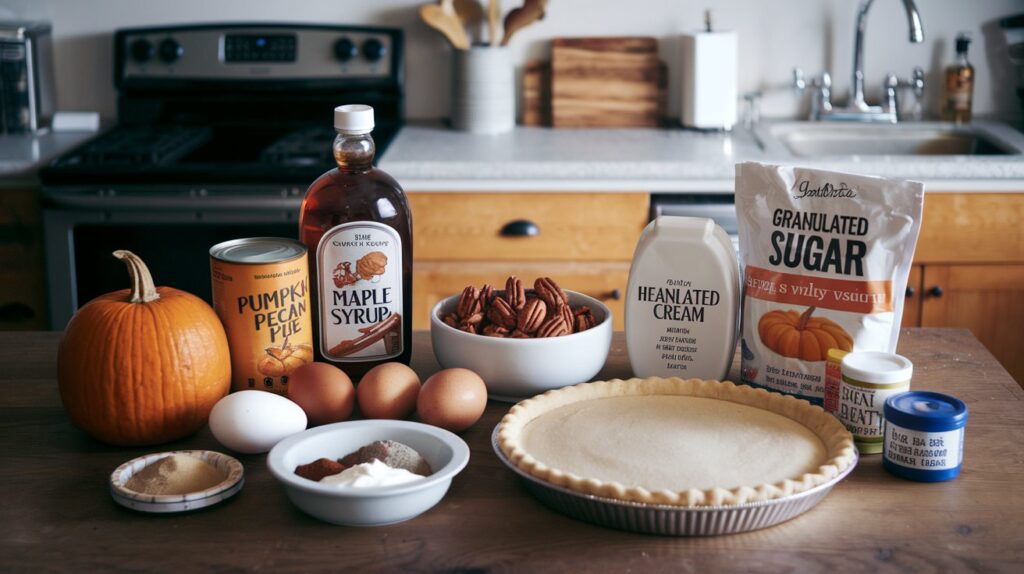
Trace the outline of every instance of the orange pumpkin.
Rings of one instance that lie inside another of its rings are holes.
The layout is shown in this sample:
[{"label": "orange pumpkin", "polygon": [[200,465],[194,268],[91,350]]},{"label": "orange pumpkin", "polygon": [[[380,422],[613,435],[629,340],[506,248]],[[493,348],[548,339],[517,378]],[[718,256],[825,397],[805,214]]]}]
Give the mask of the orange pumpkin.
[{"label": "orange pumpkin", "polygon": [[68,324],[58,351],[58,382],[63,406],[73,422],[95,438],[114,445],[151,445],[178,439],[195,432],[204,425],[214,404],[228,392],[231,378],[229,352],[225,331],[212,308],[196,296],[170,287],[155,287],[150,272],[142,260],[128,251],[115,251],[114,255],[127,264],[133,288],[102,295],[82,306]]},{"label": "orange pumpkin", "polygon": [[828,350],[836,348],[846,351],[853,351],[853,338],[841,327],[829,319],[821,317],[811,317],[816,307],[811,307],[801,314],[791,310],[774,310],[763,315],[758,324],[758,333],[763,344],[773,351],[783,356],[808,361],[824,361]]}]

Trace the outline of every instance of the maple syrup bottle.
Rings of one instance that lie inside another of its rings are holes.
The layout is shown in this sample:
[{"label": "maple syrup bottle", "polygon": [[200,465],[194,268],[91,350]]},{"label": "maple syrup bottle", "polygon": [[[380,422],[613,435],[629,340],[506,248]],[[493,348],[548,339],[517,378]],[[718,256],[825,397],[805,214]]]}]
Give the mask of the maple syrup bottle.
[{"label": "maple syrup bottle", "polygon": [[946,81],[946,103],[944,111],[944,119],[960,124],[971,122],[974,82],[974,68],[968,60],[968,48],[972,38],[965,33],[959,33],[956,39],[956,63],[947,67],[945,75]]},{"label": "maple syrup bottle", "polygon": [[405,192],[392,177],[372,165],[376,147],[370,133],[374,126],[373,109],[365,105],[346,105],[335,108],[334,122],[337,135],[333,144],[333,154],[338,166],[315,180],[305,194],[300,213],[300,239],[308,249],[316,360],[334,364],[355,380],[375,365],[390,361],[409,362],[411,351],[412,269],[412,219]]}]

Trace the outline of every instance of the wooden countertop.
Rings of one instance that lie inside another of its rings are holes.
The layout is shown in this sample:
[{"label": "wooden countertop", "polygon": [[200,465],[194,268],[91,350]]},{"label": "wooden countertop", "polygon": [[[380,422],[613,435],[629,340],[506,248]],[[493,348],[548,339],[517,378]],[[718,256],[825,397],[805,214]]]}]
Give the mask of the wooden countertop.
[{"label": "wooden countertop", "polygon": [[[337,571],[392,570],[433,572],[550,571],[822,571],[928,570],[1015,571],[1024,559],[1024,495],[1024,391],[967,330],[913,329],[903,333],[899,350],[916,364],[912,388],[942,391],[962,398],[970,407],[963,472],[956,481],[931,484],[915,483],[891,476],[882,469],[880,455],[864,456],[851,476],[835,488],[820,505],[795,520],[761,531],[724,537],[683,539],[635,534],[598,527],[554,513],[532,498],[494,455],[489,444],[490,431],[509,406],[491,402],[482,420],[462,436],[471,446],[471,460],[440,505],[412,521],[392,526],[360,529],[332,526],[308,517],[293,507],[267,469],[263,455],[239,456],[246,469],[246,485],[239,495],[222,505],[184,515],[156,516],[136,513],[114,504],[107,491],[108,474],[122,462],[144,453],[182,448],[222,449],[207,431],[159,448],[124,449],[100,445],[72,426],[62,410],[54,377],[58,333],[0,333],[0,493],[0,571],[187,571],[200,570]],[[415,333],[413,367],[424,376],[437,369],[427,333]],[[603,377],[629,376],[623,336],[619,333]]]}]

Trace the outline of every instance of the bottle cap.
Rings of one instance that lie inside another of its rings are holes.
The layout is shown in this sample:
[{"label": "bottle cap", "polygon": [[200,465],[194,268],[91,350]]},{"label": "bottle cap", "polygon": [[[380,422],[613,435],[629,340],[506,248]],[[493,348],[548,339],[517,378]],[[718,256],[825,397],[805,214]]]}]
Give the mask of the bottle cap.
[{"label": "bottle cap", "polygon": [[963,32],[957,35],[955,43],[956,47],[956,51],[959,55],[967,52],[971,39],[970,35]]},{"label": "bottle cap", "polygon": [[911,381],[913,366],[909,360],[902,356],[896,354],[883,352],[853,352],[843,357],[841,367],[843,376],[866,383],[877,384],[891,384]]},{"label": "bottle cap", "polygon": [[884,416],[885,420],[903,428],[927,432],[942,432],[959,428],[965,426],[968,416],[967,405],[955,397],[935,392],[923,391],[911,391],[891,396],[886,400],[884,407]]},{"label": "bottle cap", "polygon": [[372,132],[374,125],[374,112],[371,106],[359,104],[350,104],[336,107],[334,111],[334,126],[336,130],[342,131],[353,134],[366,134]]}]

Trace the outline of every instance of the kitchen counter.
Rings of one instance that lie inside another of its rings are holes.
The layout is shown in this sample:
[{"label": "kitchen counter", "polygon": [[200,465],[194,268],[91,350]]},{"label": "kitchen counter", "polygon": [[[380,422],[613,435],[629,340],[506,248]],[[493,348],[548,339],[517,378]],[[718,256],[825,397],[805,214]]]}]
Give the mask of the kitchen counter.
[{"label": "kitchen counter", "polygon": [[[1024,191],[1024,155],[978,156],[841,156],[809,159],[793,157],[775,145],[759,143],[758,134],[738,127],[731,133],[702,132],[674,127],[662,129],[562,129],[519,127],[506,134],[478,135],[455,131],[437,123],[411,123],[404,127],[380,160],[380,167],[395,177],[407,191],[566,191],[706,192],[733,191],[734,163],[748,160],[780,163],[926,181],[928,191]],[[977,122],[978,126],[1024,142],[1024,135],[1003,124]]]},{"label": "kitchen counter", "polygon": [[96,136],[99,132],[57,132],[48,131],[40,134],[0,134],[0,187],[5,187],[30,183],[36,183],[36,171],[38,167],[64,152],[92,137]]},{"label": "kitchen counter", "polygon": [[[107,493],[108,474],[123,461],[150,451],[192,448],[219,448],[208,431],[158,448],[117,448],[97,444],[71,425],[61,408],[54,374],[58,333],[0,333],[0,424],[3,428],[0,521],[0,571],[390,570],[468,572],[513,571],[822,571],[1016,571],[1024,557],[1024,496],[1018,484],[1024,473],[1024,392],[967,330],[914,329],[903,332],[899,350],[915,363],[913,387],[956,394],[972,409],[966,435],[964,471],[956,481],[928,484],[905,481],[883,471],[879,455],[864,456],[852,474],[810,512],[790,522],[765,530],[725,537],[681,539],[634,534],[594,526],[556,514],[531,497],[491,451],[489,434],[509,405],[491,402],[480,422],[462,435],[471,447],[471,460],[440,505],[412,521],[392,526],[359,529],[326,525],[295,510],[259,455],[239,457],[246,469],[244,490],[225,504],[185,515],[147,516],[117,506]],[[413,366],[423,377],[437,370],[427,332],[414,335]],[[602,378],[629,375],[622,333],[618,333]]]}]

